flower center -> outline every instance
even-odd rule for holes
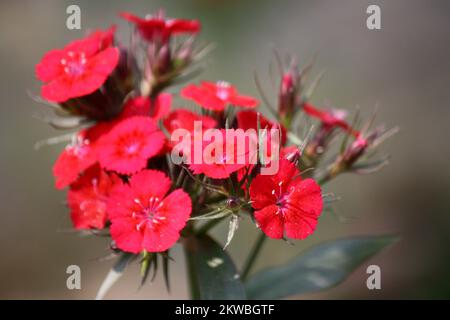
[[[282,181],[278,183],[278,190],[273,189],[272,191],[272,195],[274,195],[276,199],[276,204],[279,208],[281,212],[289,205],[289,198],[293,189],[292,187],[288,190],[283,191],[282,189],[283,181]]]
[[[219,81],[216,85],[217,89],[216,90],[216,95],[219,99],[223,100],[227,100],[228,99],[230,94],[229,93],[230,84],[227,82],[223,81]]]
[[[139,149],[139,143],[131,143],[133,144],[126,145],[125,148],[125,152],[130,155],[132,155],[136,154]]]
[[[133,212],[132,217],[135,218],[139,216],[141,220],[136,226],[136,230],[140,231],[143,226],[149,226],[151,229],[158,225],[163,221],[166,220],[166,217],[159,214],[158,210],[163,206],[163,202],[157,197],[149,197],[147,206],[143,204],[138,198],[133,201],[141,207],[141,211],[137,212]]]
[[[72,76],[78,76],[82,75],[85,71],[85,67],[87,63],[87,60],[84,52],[79,53],[77,52],[69,51],[67,54],[66,58],[61,59],[61,64],[64,68],[64,72],[69,75]]]
[[[279,196],[276,202],[276,205],[279,207],[283,208],[287,205],[288,199],[288,195],[284,194],[280,196]]]
[[[72,143],[66,147],[68,151],[72,153],[75,156],[80,159],[84,158],[88,153],[89,151],[90,143],[89,139],[82,138],[84,137],[80,135],[77,135],[72,141]]]

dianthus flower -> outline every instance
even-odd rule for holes
[[[113,174],[111,176],[102,170],[98,165],[94,165],[85,171],[83,175],[74,183],[70,187],[68,194],[68,205],[71,211],[71,219],[75,229],[88,229],[92,228],[99,229],[103,229],[107,220],[106,207],[106,202],[113,186],[121,182],[120,178]]]
[[[200,23],[196,20],[174,19],[166,19],[162,11],[155,16],[146,16],[145,18],[141,18],[129,12],[123,12],[119,15],[126,20],[136,25],[136,27],[142,37],[148,41],[162,41],[163,43],[168,41],[172,35],[181,34],[197,34],[200,30]]]
[[[323,207],[323,203],[320,186],[312,179],[301,179],[299,171],[293,163],[285,159],[281,159],[278,173],[274,175],[258,175],[252,182],[250,186],[250,193],[251,205],[255,209],[254,216],[260,229],[269,237],[279,239],[285,235],[289,238],[298,239],[304,239],[313,233],[317,225],[318,219]]]
[[[113,36],[115,28],[113,27],[106,31],[96,31],[89,36],[83,39],[73,41],[62,49],[57,49],[47,52],[36,66],[36,76],[45,83],[41,89],[41,96],[47,100],[54,102],[64,102],[70,99],[90,94],[101,87],[109,76],[117,66],[119,59],[119,52],[118,48],[112,46]]]
[[[165,138],[163,133],[159,130],[154,120],[149,117],[141,116],[134,116],[125,119],[116,124],[108,133],[103,135],[98,142],[97,149],[98,161],[103,169],[115,171],[121,174],[132,174],[146,167],[148,159],[157,154],[161,149],[164,143]]]
[[[167,195],[171,185],[171,181],[163,172],[152,170],[145,170],[131,177],[129,184],[122,183],[114,189],[107,203],[107,212],[111,222],[110,233],[117,247],[126,252],[138,253],[144,250],[151,252],[163,252],[173,246],[180,236],[179,232],[182,230],[190,216],[192,205],[189,195],[180,188]]]

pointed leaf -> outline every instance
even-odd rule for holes
[[[285,265],[268,269],[258,273],[249,280],[246,287],[249,299],[278,299],[293,295],[309,293],[332,287],[343,281],[352,272],[365,261],[389,244],[397,239],[391,236],[373,236],[371,237],[359,237],[343,239],[325,243],[314,247]]]

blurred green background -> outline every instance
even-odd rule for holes
[[[0,298],[92,299],[113,261],[97,261],[108,254],[108,241],[102,238],[82,237],[70,231],[68,212],[64,205],[65,194],[54,189],[51,167],[62,145],[34,151],[33,144],[39,140],[61,134],[36,118],[45,107],[35,102],[27,95],[27,91],[38,93],[39,84],[34,75],[34,66],[48,49],[61,47],[71,40],[82,36],[90,28],[103,28],[117,22],[123,40],[129,32],[128,24],[118,19],[117,13],[126,9],[142,16],[164,6],[171,17],[198,18],[203,24],[202,40],[215,43],[216,48],[209,57],[209,68],[200,78],[215,80],[223,79],[234,83],[244,92],[257,95],[252,75],[256,70],[274,99],[267,71],[269,62],[273,59],[273,48],[296,54],[301,65],[317,54],[314,74],[326,68],[326,74],[312,101],[319,105],[329,101],[335,106],[352,110],[359,105],[367,116],[376,104],[380,105],[378,120],[389,126],[399,125],[401,132],[386,145],[386,150],[393,155],[391,165],[375,175],[365,176],[345,175],[326,187],[343,199],[335,205],[336,214],[325,213],[320,220],[317,232],[308,239],[291,246],[282,241],[269,241],[254,270],[285,262],[307,247],[325,240],[354,235],[379,234],[401,234],[402,240],[367,262],[339,286],[327,291],[295,298],[450,298],[450,170],[449,138],[450,134],[450,2],[408,0],[386,1],[344,0],[310,1],[260,0],[106,1],[4,0],[0,2],[0,90],[2,99],[0,121]],[[138,270],[134,265],[107,297],[128,299],[187,298],[183,252],[176,246],[171,272],[172,292],[167,295],[161,276],[140,290]],[[238,266],[242,264],[255,236],[255,227],[243,220],[240,228],[229,249]],[[366,9],[369,4],[379,4],[382,12],[382,30],[372,32],[366,28]],[[78,3],[82,12],[82,31],[66,30],[66,6]],[[382,269],[382,290],[369,291],[366,287],[366,266],[377,263]],[[78,264],[82,271],[82,291],[66,289],[66,266]],[[216,237],[222,241],[226,238],[226,225],[215,229]]]

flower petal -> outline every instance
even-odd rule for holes
[[[268,237],[276,239],[281,239],[283,236],[283,221],[280,213],[276,205],[271,205],[259,210],[255,211],[254,215],[259,227]]]

